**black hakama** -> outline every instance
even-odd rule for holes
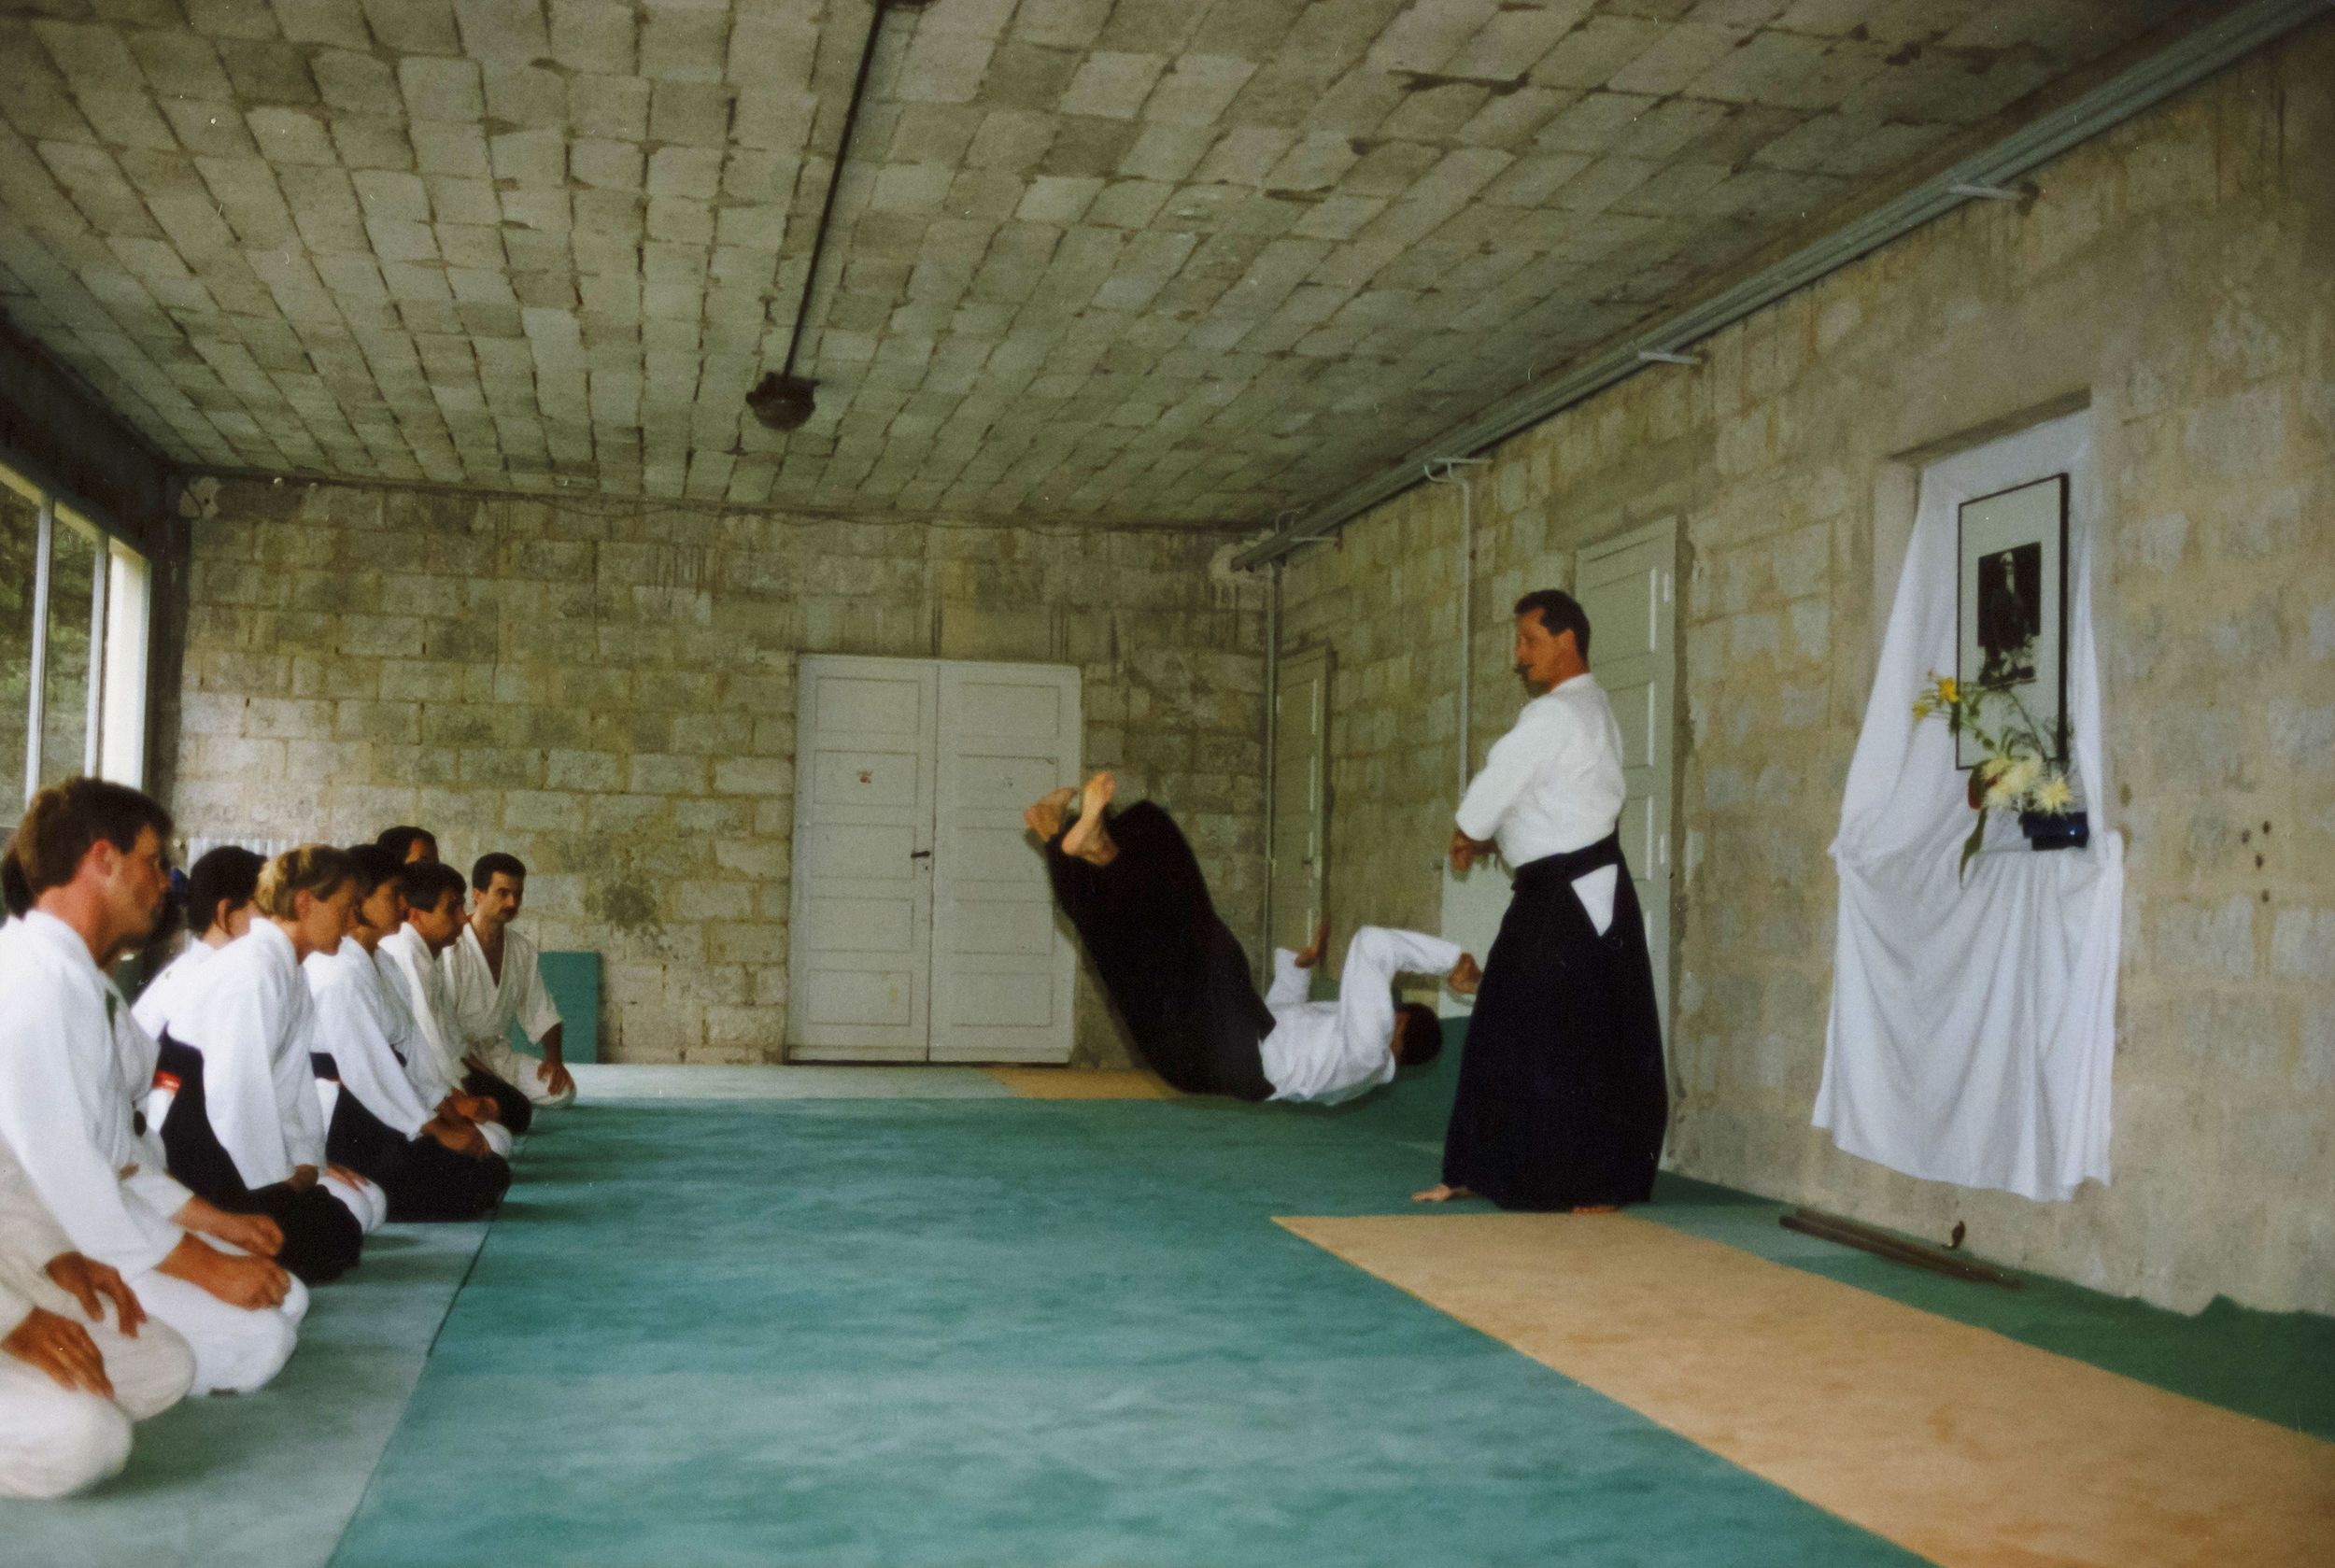
[[[360,1262],[363,1240],[362,1224],[320,1182],[300,1192],[285,1181],[250,1189],[208,1122],[202,1052],[178,1040],[165,1030],[158,1045],[157,1081],[174,1087],[174,1097],[160,1132],[169,1175],[200,1197],[228,1212],[262,1215],[277,1222],[283,1242],[274,1261],[308,1285],[329,1282]]]
[[[387,1200],[387,1219],[393,1222],[473,1221],[489,1212],[506,1194],[513,1177],[509,1164],[499,1156],[479,1157],[455,1152],[426,1135],[409,1139],[380,1120],[344,1083],[336,1096],[326,1142],[327,1159],[354,1170],[381,1188]],[[329,1076],[330,1056],[318,1054],[319,1076]]]
[[[1263,1100],[1274,1092],[1263,1070],[1260,1043],[1273,1026],[1272,1016],[1256,991],[1246,953],[1215,911],[1195,855],[1166,810],[1147,800],[1110,813],[1107,828],[1119,852],[1109,865],[1098,867],[1061,851],[1059,834],[1044,847],[1056,904],[1069,919],[1139,1052],[1159,1076],[1184,1093]]]
[[[1513,897],[1491,951],[1468,1027],[1443,1160],[1442,1179],[1507,1208],[1554,1210],[1645,1201],[1650,1193],[1666,1125],[1667,1090],[1655,992],[1642,914],[1616,834],[1583,850],[1531,862],[1516,870]],[[1606,933],[1598,935],[1572,885],[1575,879],[1608,864],[1618,869],[1613,916]]]

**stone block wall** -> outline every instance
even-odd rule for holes
[[[1208,569],[1224,538],[1199,531],[1056,532],[1010,527],[833,519],[578,499],[548,501],[406,488],[235,481],[220,486],[192,533],[176,756],[160,758],[165,797],[187,835],[357,840],[400,821],[432,826],[451,862],[506,848],[530,863],[529,915],[542,942],[604,954],[603,1055],[627,1061],[777,1061],[786,1008],[798,654],[817,653],[1062,662],[1083,671],[1085,764],[1119,768],[1125,799],[1153,793],[1175,804],[1234,929],[1255,927],[1260,897],[1262,588],[1226,583]],[[1077,1032],[1082,1061],[1124,1064],[1125,1047],[1090,982],[1082,979]]]
[[[1507,671],[1508,604],[1527,587],[1567,585],[1578,547],[1668,516],[1681,523],[1682,719],[1674,1009],[1674,1161],[1683,1172],[1940,1237],[1960,1219],[1977,1253],[2190,1309],[2219,1293],[2262,1307],[2335,1309],[2335,29],[2321,22],[2043,169],[2032,207],[1976,202],[1698,346],[1702,366],[1653,368],[1504,444],[1477,473],[1476,754],[1507,725],[1521,695]],[[2115,1091],[2115,1180],[2056,1206],[1918,1181],[1841,1154],[1811,1125],[1829,998],[1836,888],[1827,853],[1889,604],[1875,587],[1875,542],[1903,535],[1921,455],[2088,402],[2104,500],[2095,625],[2106,685],[2108,766],[2130,853]],[[1330,886],[1336,919],[1434,919],[1453,787],[1459,511],[1452,492],[1415,488],[1292,561],[1284,581],[1285,645],[1323,639],[1337,647]]]

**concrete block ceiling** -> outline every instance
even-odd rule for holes
[[[855,74],[875,11],[866,0],[0,0],[0,312],[183,468],[918,515],[1252,526],[1313,501],[1918,166],[1981,126],[2015,122],[2071,75],[2206,7],[2162,0],[940,0],[885,18],[796,360],[820,388],[810,423],[783,436],[746,415],[745,392],[785,359]]]

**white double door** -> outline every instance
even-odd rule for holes
[[[800,666],[787,1056],[807,1061],[1068,1062],[1072,1047],[1073,950],[1055,921],[1043,859],[1021,822],[1024,808],[1050,789],[1078,782],[1081,719],[1079,671],[1052,666],[806,655]]]

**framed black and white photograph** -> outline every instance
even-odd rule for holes
[[[2065,691],[2066,572],[2068,476],[2056,475],[1965,502],[1959,508],[1960,573],[1957,679],[1965,691],[1985,687],[2008,691],[2024,707],[2053,761],[2064,760],[2066,750]],[[1959,739],[1957,765],[1968,770],[1983,758],[1984,749],[1967,730]]]

